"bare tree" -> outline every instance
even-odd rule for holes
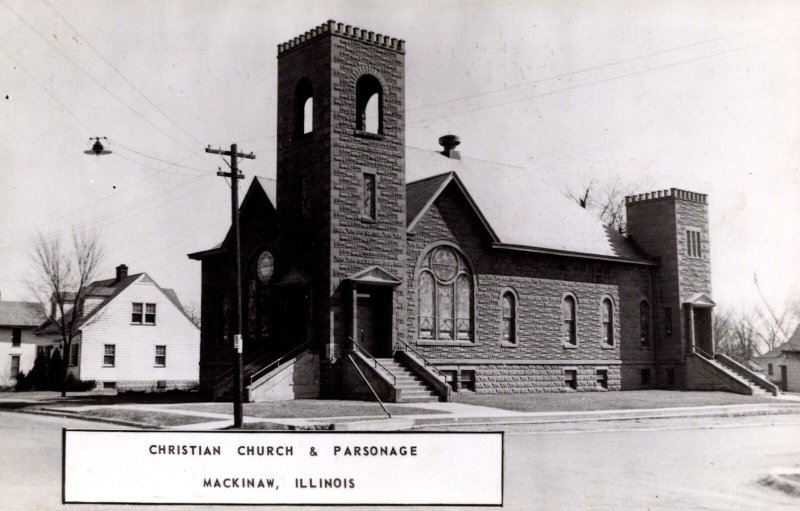
[[[191,301],[183,305],[185,312],[196,326],[201,327],[201,308],[199,304],[195,301]]]
[[[61,395],[66,396],[67,370],[70,358],[70,350],[74,340],[79,334],[82,325],[84,305],[91,284],[96,278],[104,253],[98,234],[74,229],[69,242],[64,243],[61,237],[47,237],[39,235],[32,256],[32,266],[33,274],[29,286],[42,304],[47,316],[45,327],[58,335],[62,350],[62,362]]]
[[[569,198],[575,201],[580,207],[594,212],[603,223],[623,234],[627,234],[627,225],[625,211],[625,196],[634,192],[623,187],[620,177],[616,177],[601,185],[594,179],[585,180],[580,186],[565,189],[564,194]]]

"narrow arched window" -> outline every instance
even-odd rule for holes
[[[471,340],[473,328],[473,282],[471,272],[464,258],[454,248],[447,246],[439,246],[432,250],[423,258],[416,282],[419,339],[451,341],[458,340]]]
[[[508,291],[503,293],[501,302],[502,314],[502,341],[508,343],[515,344],[517,339],[516,338],[516,298],[512,292]]]
[[[369,75],[365,75],[358,79],[356,86],[356,105],[357,109],[356,130],[378,134],[383,134],[383,92],[381,84],[374,76]]]
[[[640,304],[640,343],[642,347],[650,346],[650,309],[647,301],[643,300]]]
[[[313,88],[311,82],[308,78],[304,78],[298,82],[295,95],[295,135],[301,135],[313,132]]]
[[[572,345],[577,345],[577,305],[574,297],[569,295],[564,297],[562,304],[562,337],[565,344]]]
[[[601,309],[601,324],[603,343],[608,346],[614,346],[614,310],[612,301],[608,297],[602,300]]]

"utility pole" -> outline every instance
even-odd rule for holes
[[[243,409],[242,396],[243,392],[242,357],[242,339],[243,321],[242,298],[241,252],[240,241],[238,192],[238,181],[245,176],[238,171],[238,158],[255,159],[255,155],[251,153],[247,154],[237,152],[237,144],[232,144],[230,151],[206,147],[205,152],[230,157],[231,161],[229,165],[231,173],[218,171],[216,175],[231,178],[231,206],[232,228],[234,236],[234,249],[233,253],[235,273],[235,286],[236,292],[235,307],[236,327],[234,331],[233,370],[234,428],[241,428],[243,421]]]

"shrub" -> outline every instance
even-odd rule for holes
[[[92,390],[96,385],[96,381],[92,380],[82,380],[76,379],[71,373],[67,377],[65,384],[66,391],[77,392],[83,392]]]
[[[26,391],[31,389],[33,384],[32,383],[32,379],[29,375],[22,371],[20,371],[16,378],[15,390],[20,391]]]

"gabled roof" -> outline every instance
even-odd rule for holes
[[[715,306],[716,304],[707,294],[703,293],[696,293],[683,303],[690,304],[698,308],[706,308]]]
[[[378,266],[371,266],[345,278],[345,280],[349,280],[355,282],[365,284],[392,286],[396,286],[401,284],[401,281],[396,278],[384,269]]]
[[[39,303],[35,302],[9,301],[0,301],[0,327],[35,327],[40,325],[45,319],[44,311]]]
[[[455,172],[448,172],[448,173],[436,176],[417,182],[407,185],[407,196],[411,195],[414,201],[416,210],[416,205],[421,203],[414,216],[410,216],[407,212],[407,219],[410,219],[407,224],[407,228],[410,232],[445,189],[451,184],[457,187],[473,211],[477,216],[492,239],[495,243],[500,241],[497,235]]]
[[[608,228],[590,212],[582,208],[545,183],[543,179],[530,169],[466,158],[450,158],[434,151],[406,148],[406,169],[408,197],[407,216],[412,219],[419,214],[419,205],[440,180],[443,174],[455,173],[474,201],[476,207],[484,216],[488,224],[499,239],[498,248],[533,250],[560,254],[597,256],[601,258],[653,264],[638,252],[630,242],[615,230]]]
[[[788,341],[774,348],[760,357],[772,358],[781,356],[782,352],[800,352],[800,324],[798,326],[793,334]]]
[[[174,290],[162,288],[151,278],[145,273],[131,274],[120,280],[112,279],[98,280],[88,285],[86,295],[87,299],[92,298],[101,298],[102,302],[97,305],[92,311],[80,320],[79,327],[85,325],[122,292],[135,282],[140,281],[151,283],[164,294],[171,303],[194,325],[194,322],[184,309]],[[47,320],[36,333],[45,334],[58,333],[57,328],[51,321]],[[64,314],[69,320],[74,312],[74,308]]]
[[[239,208],[239,212],[243,211],[247,203],[252,200],[253,194],[257,191],[262,191],[270,207],[277,210],[276,193],[276,180],[260,176],[255,176],[251,182]],[[186,254],[190,259],[199,260],[207,256],[213,255],[225,252],[225,247],[231,235],[231,228],[229,228],[223,241],[219,243],[210,249],[202,250],[197,252]]]

